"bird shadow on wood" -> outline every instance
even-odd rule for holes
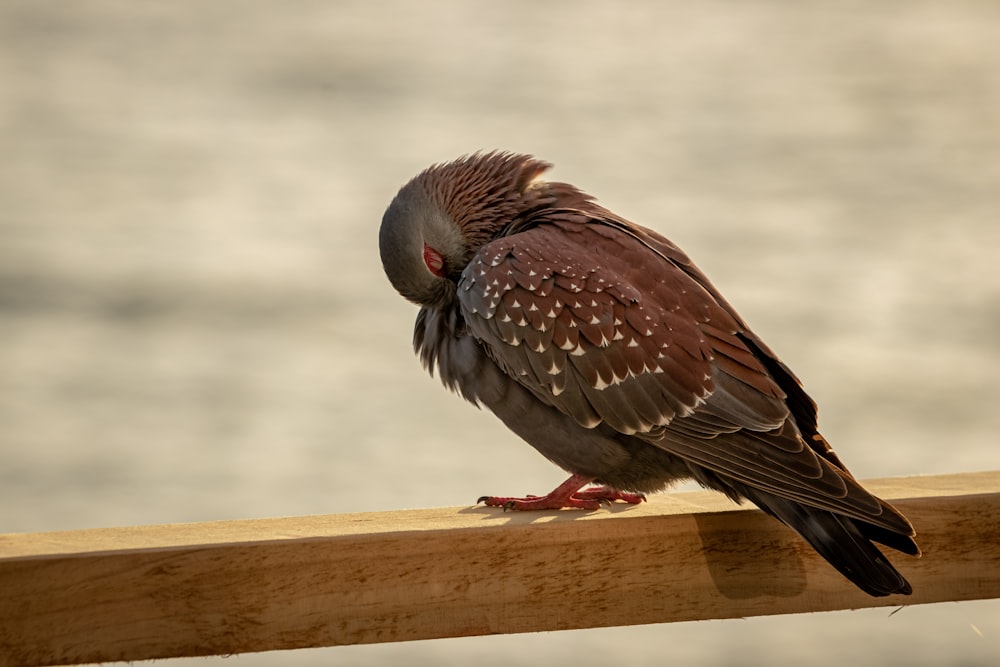
[[[693,514],[708,570],[718,592],[729,599],[746,599],[764,597],[794,597],[803,593],[807,584],[806,567],[794,542],[796,536],[790,535],[786,538],[767,538],[774,533],[767,525],[771,520],[765,516],[743,515],[742,525],[733,525],[732,515],[721,516],[715,513]]]
[[[701,544],[700,551],[713,584],[719,593],[728,599],[787,598],[798,596],[805,590],[807,582],[806,571],[801,555],[795,543],[795,534],[775,538],[771,519],[759,513],[740,513],[736,522],[732,513],[705,512],[692,514]],[[500,508],[477,505],[460,509],[457,513],[478,515],[495,525],[519,526],[541,523],[560,523],[583,519],[602,511],[615,514],[626,514],[640,506],[614,503],[592,511],[573,509],[530,511],[505,511]]]

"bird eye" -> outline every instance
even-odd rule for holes
[[[438,277],[445,277],[444,259],[440,252],[425,243],[423,247],[423,260],[429,271],[434,275]]]

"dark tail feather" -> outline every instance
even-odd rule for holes
[[[921,556],[921,551],[912,536],[892,531],[882,527],[859,521],[854,521],[855,525],[866,538],[897,550],[903,553],[914,556]]]
[[[919,553],[912,539],[845,516],[807,506],[764,492],[748,489],[743,494],[764,511],[789,526],[807,541],[825,559],[854,584],[870,595],[878,597],[894,594],[910,594],[912,589],[909,583],[873,544],[872,539],[909,553]]]

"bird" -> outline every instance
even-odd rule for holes
[[[798,379],[748,325],[690,258],[662,234],[631,222],[598,204],[595,198],[572,185],[543,178],[552,165],[531,155],[496,150],[473,153],[428,167],[402,186],[384,212],[379,231],[380,256],[388,281],[402,297],[419,306],[413,333],[413,348],[425,368],[466,400],[493,413],[513,432],[571,477],[544,496],[482,496],[478,502],[508,510],[594,509],[616,501],[635,504],[681,480],[692,480],[739,503],[747,500],[800,535],[843,576],[872,597],[912,593],[912,586],[874,543],[919,557],[913,526],[901,512],[860,485],[818,430],[817,407]]]

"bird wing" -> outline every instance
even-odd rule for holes
[[[677,417],[690,417],[716,391],[715,372],[724,372],[752,389],[738,402],[728,402],[727,424],[703,425],[708,436],[718,430],[749,428],[766,431],[782,425],[788,414],[783,392],[744,343],[735,335],[742,327],[715,298],[677,264],[652,251],[647,244],[616,227],[597,223],[585,213],[566,211],[549,215],[545,223],[485,244],[463,272],[457,293],[467,325],[496,362],[510,375],[542,399],[590,429],[602,422],[625,434],[646,434],[673,423]]]
[[[566,209],[548,213],[543,222],[483,245],[462,274],[457,293],[467,327],[506,373],[542,400],[589,429],[603,423],[623,434],[636,436],[714,472],[792,500],[846,514],[895,530],[912,531],[904,519],[857,484],[815,430],[815,407],[791,373],[751,331],[685,254],[663,237],[613,216]],[[805,440],[796,422],[801,420],[807,433]]]

